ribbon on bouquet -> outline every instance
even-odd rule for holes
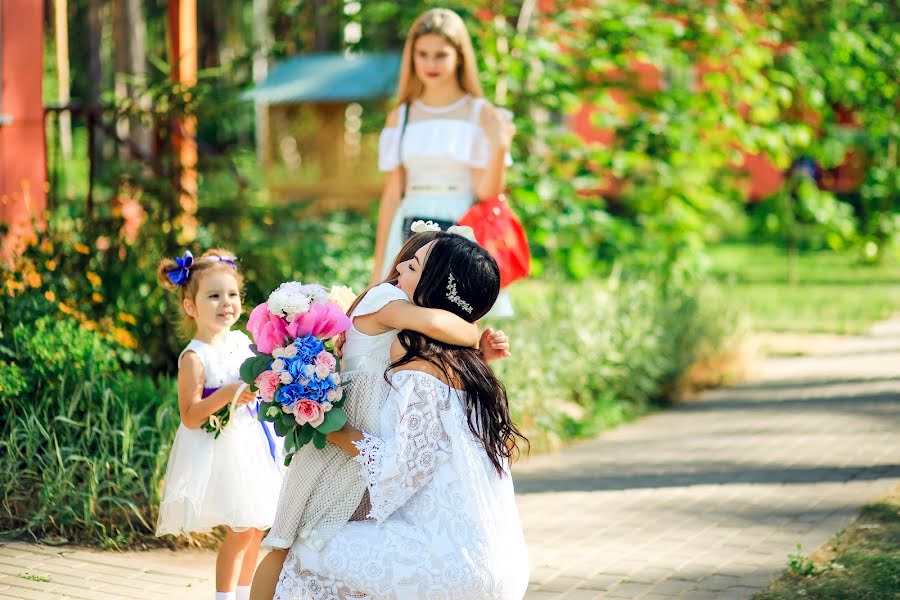
[[[278,459],[276,455],[276,448],[273,436],[266,422],[259,421],[257,418],[259,407],[259,399],[258,399],[248,405],[248,409],[253,417],[254,417],[262,428],[268,444],[270,454],[273,460],[277,463]]]
[[[262,429],[268,445],[269,451],[273,461],[278,462],[277,452],[274,438],[272,433],[265,423],[257,419],[259,403],[258,399],[247,405],[249,412],[258,423]],[[201,397],[205,398],[209,396],[220,388],[208,388],[204,387]],[[248,385],[243,383],[238,389],[232,402],[234,405],[239,396]]]

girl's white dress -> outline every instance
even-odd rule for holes
[[[480,112],[486,100],[468,95],[451,104],[441,107],[429,106],[418,100],[399,107],[398,126],[383,128],[379,141],[379,169],[387,173],[403,165],[406,175],[406,185],[403,198],[393,219],[387,240],[382,277],[387,277],[387,272],[404,243],[406,232],[403,224],[410,218],[431,219],[456,223],[474,203],[475,195],[471,169],[485,169],[488,164],[491,148],[487,137],[480,125]],[[512,316],[513,310],[508,295],[504,290],[489,315],[495,317]],[[512,163],[507,155],[507,165]]]
[[[522,599],[529,579],[527,553],[508,468],[498,475],[482,446],[469,429],[463,393],[422,372],[406,370],[392,374],[392,389],[382,410],[380,436],[367,435],[357,446],[360,452],[356,460],[364,467],[373,520],[347,523],[321,550],[296,542],[289,553],[274,597],[278,600],[352,598],[431,599],[451,600]]]
[[[272,456],[268,439],[260,423],[255,417],[256,403],[237,406],[230,421],[218,438],[203,429],[189,429],[182,422],[178,427],[167,467],[156,535],[207,532],[218,525],[226,525],[238,531],[250,528],[267,529],[272,523],[282,479],[281,469]],[[205,388],[217,388],[240,380],[239,369],[243,361],[252,355],[250,339],[241,331],[230,331],[223,344],[211,345],[193,339],[179,356],[179,361],[189,350],[197,355],[203,365]]]

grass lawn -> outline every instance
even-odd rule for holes
[[[864,507],[859,518],[810,559],[799,555],[790,556],[787,572],[764,591],[755,595],[752,600],[794,600],[798,598],[809,600],[894,600],[900,596],[900,487],[896,487],[893,492],[879,502]]]
[[[795,283],[790,283],[787,253],[783,250],[770,245],[724,244],[711,248],[714,275],[722,283],[731,297],[752,319],[754,329],[760,331],[814,332],[829,333],[863,333],[874,323],[888,318],[900,309],[900,265],[890,263],[874,266],[861,265],[851,256],[825,252],[802,253],[797,261]]]

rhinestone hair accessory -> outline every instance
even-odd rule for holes
[[[446,297],[449,301],[455,304],[468,314],[473,313],[473,308],[458,295],[455,278],[451,271],[448,278],[447,291]]]

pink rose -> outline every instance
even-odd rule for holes
[[[338,306],[331,302],[321,303],[312,303],[309,312],[296,314],[287,327],[287,332],[291,337],[295,338],[311,334],[320,339],[327,339],[335,336],[350,328],[350,320],[341,310]]]
[[[259,390],[260,396],[267,402],[273,401],[275,393],[280,382],[280,378],[278,374],[268,370],[261,373],[254,382],[254,384]]]
[[[294,406],[293,412],[297,423],[301,425],[308,423],[314,427],[320,426],[324,421],[325,416],[324,412],[318,403],[308,399],[300,399]]]
[[[323,350],[315,358],[315,363],[317,367],[324,367],[329,372],[333,372],[336,366],[336,361],[333,355],[328,352]]]
[[[247,325],[247,329],[251,334],[259,352],[269,355],[277,347],[284,343],[289,334],[284,319],[269,312],[267,303],[261,303],[251,313]]]

